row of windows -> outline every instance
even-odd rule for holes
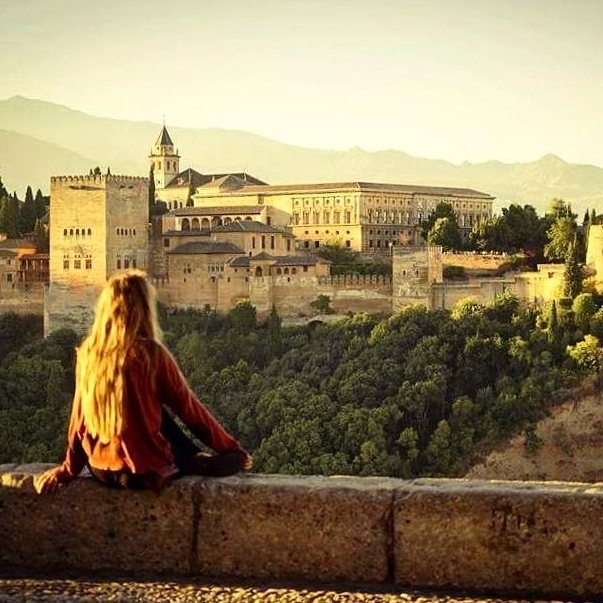
[[[207,218],[202,218],[201,220],[198,218],[183,218],[181,222],[181,230],[184,231],[196,230],[213,228],[223,225],[231,224],[234,221],[243,221],[242,217],[236,216],[234,219],[229,217],[223,219],[219,217],[214,217],[211,221]],[[243,220],[247,221],[252,221],[253,217],[247,216]],[[267,223],[270,223],[268,219]]]
[[[310,224],[310,216],[312,216],[312,224],[330,224],[331,220],[331,212],[326,210],[322,214],[322,223],[321,220],[321,213],[317,211],[311,213],[309,212],[302,212],[302,214],[295,212],[293,215],[293,221],[294,225],[306,224]],[[344,218],[343,223],[348,224],[352,222],[352,211],[345,211],[343,215]],[[335,211],[333,214],[333,224],[341,224],[341,212]]]
[[[308,249],[313,245],[314,248],[318,248],[321,246],[321,242],[318,240],[314,240],[316,241],[304,241],[303,244],[303,248]],[[351,241],[349,240],[345,240],[344,245],[348,248],[352,247],[351,246]]]
[[[332,201],[333,205],[340,205],[344,200],[340,197],[336,197],[332,198],[328,197],[317,197],[311,198],[305,197],[302,199],[295,199],[294,197],[293,204],[294,206],[298,206],[302,204],[308,207],[310,204],[317,205],[330,205]],[[345,205],[349,205],[353,202],[350,197],[345,197]]]
[[[86,229],[84,228],[72,228],[68,229],[66,227],[63,231],[63,236],[68,236],[85,237],[86,235],[91,236],[92,232],[90,228]]]
[[[290,268],[288,267],[283,268],[277,267],[276,272],[277,275],[293,275],[297,274],[297,268],[295,267]],[[256,267],[255,272],[255,277],[263,277],[263,269],[260,267]],[[192,271],[189,265],[183,270],[184,274],[190,274]],[[308,272],[308,266],[302,266],[302,272]],[[213,276],[211,278],[211,282],[215,282],[217,277]],[[183,277],[183,282],[187,282],[187,278]],[[226,282],[230,282],[230,277],[228,277]],[[225,271],[224,270],[223,266],[220,271],[221,272]],[[248,282],[248,278],[246,277],[245,281]],[[238,269],[235,269],[235,272],[238,272]],[[250,271],[248,268],[247,270],[248,274]]]
[[[73,262],[73,269],[82,269],[82,256],[79,254],[75,254]],[[84,259],[84,266],[86,270],[92,270],[92,258],[90,254],[86,254],[83,259]],[[67,254],[63,254],[63,270],[69,270],[71,266],[70,256]]]
[[[314,234],[318,235],[319,233],[320,235],[320,231],[316,230],[315,229]],[[341,232],[337,230],[336,232],[335,230],[335,235],[339,235],[340,233]],[[309,235],[310,234],[308,230],[306,230],[305,233],[305,235]],[[330,231],[326,229],[325,234],[330,234]],[[346,235],[350,235],[351,234],[350,231],[346,231]]]
[[[121,236],[136,236],[136,229],[134,228],[122,228],[118,227],[117,229],[116,227],[116,235]]]
[[[173,171],[176,172],[178,171],[178,164],[176,160],[166,160],[165,164],[165,168],[167,172]],[[151,163],[154,170],[162,170],[162,161],[156,161]]]
[[[118,257],[116,261],[116,268],[119,269],[126,269],[133,268],[137,268],[137,264],[136,259],[124,258]]]

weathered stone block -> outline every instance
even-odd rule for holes
[[[379,583],[390,579],[391,519],[393,480],[368,478],[342,478],[270,476],[250,475],[222,480],[209,480],[197,485],[196,496],[200,511],[198,544],[197,573],[204,575],[284,579],[304,579],[318,581],[343,581]]]
[[[35,570],[65,569],[86,571],[107,570],[134,573],[153,573],[186,574],[189,570],[195,524],[193,520],[192,488],[188,480],[179,480],[159,494],[149,491],[130,491],[110,489],[97,484],[92,478],[80,478],[53,494],[41,496],[34,492],[32,470],[30,466],[16,468],[13,472],[2,475],[0,494],[0,565]]]
[[[603,487],[583,484],[496,482],[475,482],[448,480],[418,480],[397,488],[394,505],[394,533],[395,581],[401,585],[506,592],[551,594],[583,597],[603,593],[603,558],[600,553],[603,539]]]

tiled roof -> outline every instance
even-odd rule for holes
[[[226,254],[230,253],[235,254],[243,254],[244,252],[240,248],[233,244],[228,242],[188,242],[190,243],[185,243],[172,250],[167,252],[169,254],[182,254],[187,255],[210,254]]]
[[[211,230],[206,228],[205,229],[195,230],[167,230],[162,233],[162,236],[175,237],[205,236],[211,236]]]
[[[206,177],[192,168],[188,168],[175,176],[166,186],[166,188],[188,188],[190,182],[192,181],[193,187],[196,188],[206,182]]]
[[[249,267],[249,262],[250,258],[246,255],[244,256],[240,256],[230,260],[228,264],[233,267]]]
[[[166,128],[164,124],[156,142],[154,146],[173,146],[173,143]]]
[[[248,267],[252,261],[270,261],[272,264],[282,266],[311,266],[321,263],[330,263],[329,261],[312,255],[300,255],[274,256],[270,255],[265,252],[262,252],[252,257],[246,256],[233,259],[230,263],[231,266],[238,267]]]
[[[31,240],[25,239],[14,239],[8,238],[0,241],[0,249],[20,249],[22,248],[35,249],[35,244]]]
[[[265,209],[261,206],[250,205],[252,206],[223,206],[201,207],[185,207],[174,209],[170,213],[176,216],[200,216],[205,215],[209,216],[225,214],[232,215],[255,214],[259,214]]]
[[[181,172],[172,179],[165,188],[171,188],[188,187],[191,179],[195,188],[205,185],[209,185],[218,186],[214,183],[218,181],[227,179],[229,177],[233,177],[241,181],[243,186],[267,186],[267,184],[261,180],[244,172],[238,173],[203,174],[193,169],[189,168]]]
[[[289,236],[294,236],[287,231],[282,230],[255,220],[239,220],[213,228],[213,232],[217,233],[234,232],[258,232],[284,235]]]
[[[338,183],[298,184],[255,186],[246,186],[239,192],[243,193],[259,193],[264,194],[288,192],[292,193],[333,192],[341,192],[346,191],[359,192],[399,192],[414,195],[422,194],[457,197],[469,197],[481,199],[493,199],[492,195],[471,189],[463,188],[428,186],[417,185],[355,182]]]

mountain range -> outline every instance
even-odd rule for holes
[[[495,209],[512,203],[531,204],[542,214],[552,198],[564,198],[580,217],[586,209],[599,208],[603,203],[603,169],[594,165],[572,164],[550,153],[533,162],[511,164],[494,161],[456,165],[447,161],[421,158],[395,150],[371,152],[358,148],[341,151],[312,149],[289,145],[247,132],[214,128],[204,129],[169,127],[169,131],[182,156],[181,169],[191,167],[203,173],[245,171],[271,184],[353,181],[398,183],[473,188],[496,196]],[[50,176],[87,173],[97,165],[105,172],[108,167],[112,174],[148,175],[147,156],[162,126],[156,123],[119,120],[94,116],[57,104],[16,96],[0,102],[0,175],[7,189],[23,198],[27,184],[48,194]]]

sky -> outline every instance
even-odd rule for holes
[[[0,100],[17,95],[58,103],[93,115],[187,127],[243,130],[293,145],[331,149],[400,150],[416,156],[445,159],[454,163],[496,160],[508,162],[531,161],[551,152],[570,162],[603,165],[603,0],[161,0],[0,0]]]

